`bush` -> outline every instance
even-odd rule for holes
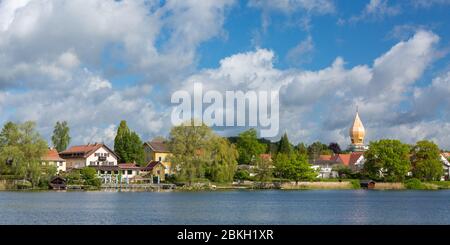
[[[26,180],[20,180],[16,182],[16,187],[19,189],[28,189],[32,188],[32,183],[30,181]]]
[[[360,180],[358,179],[354,179],[350,180],[350,182],[352,186],[353,189],[360,189],[361,185],[360,187]]]
[[[82,169],[81,168],[80,174],[86,185],[88,185],[98,187],[101,185],[101,181],[98,177],[97,179],[97,174],[95,169],[90,167],[86,167]]]
[[[252,179],[250,177],[250,173],[246,170],[240,170],[242,169],[235,171],[234,179],[237,180],[248,180]]]
[[[419,179],[413,178],[412,179],[406,180],[404,183],[404,184],[407,189],[413,189],[420,190],[427,189],[427,186],[422,183]]]

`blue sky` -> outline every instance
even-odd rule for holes
[[[450,148],[450,128],[448,107],[450,103],[450,14],[450,0],[410,1],[371,0],[363,1],[302,0],[246,1],[221,0],[215,1],[130,1],[94,0],[89,2],[77,0],[68,1],[0,0],[0,122],[34,120],[43,136],[49,139],[56,120],[67,120],[72,130],[73,145],[94,141],[112,142],[118,122],[123,119],[146,140],[158,135],[167,135],[170,129],[170,96],[176,90],[189,89],[194,81],[206,83],[211,89],[248,90],[259,88],[280,89],[280,134],[287,131],[294,143],[320,140],[326,143],[336,141],[345,147],[349,143],[348,130],[357,105],[367,130],[367,141],[383,138],[397,138],[409,143],[422,139],[434,140],[443,148]],[[239,133],[243,128],[232,128],[219,132],[226,135]]]

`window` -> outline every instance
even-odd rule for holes
[[[159,157],[159,161],[162,161],[162,157]]]
[[[118,172],[119,171],[114,171],[114,175],[115,173],[117,176]]]
[[[132,174],[132,170],[129,170],[127,171],[129,176],[130,175]]]
[[[157,170],[157,175],[160,175],[160,170]]]

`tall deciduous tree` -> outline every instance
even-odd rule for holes
[[[41,158],[47,150],[47,144],[46,142],[35,129],[35,122],[28,121],[22,124],[16,124],[9,122],[4,126],[0,135],[0,161],[3,163],[7,163],[12,174],[29,181],[30,181],[34,187],[41,179],[43,170],[41,167]]]
[[[408,154],[409,154],[410,148],[407,144],[404,144],[398,140],[383,139],[381,140],[372,142],[369,144],[369,148],[364,155],[366,159],[364,166],[364,172],[368,174],[372,178],[377,179],[381,179],[392,182],[395,181],[403,181],[411,167]]]
[[[255,164],[256,168],[256,178],[257,180],[262,182],[269,181],[272,179],[273,175],[273,165],[270,159],[264,157],[264,158],[259,155],[256,158],[254,166]]]
[[[430,141],[424,140],[416,143],[412,150],[411,162],[412,166],[412,170],[413,176],[419,179],[431,181],[432,180],[440,180],[443,174],[443,169],[440,157],[440,150],[438,146],[434,143]]]
[[[211,180],[215,182],[232,182],[237,166],[237,160],[238,154],[235,145],[229,143],[227,139],[217,136],[212,139],[211,150],[211,160],[209,163],[208,169],[209,175]]]
[[[210,128],[203,124],[200,126],[196,126],[193,120],[172,128],[169,137],[169,149],[171,153],[170,160],[177,170],[177,174],[180,179],[187,180],[190,185],[195,178],[203,178],[205,174],[205,167],[210,159],[209,151],[211,147],[211,140],[213,139],[214,135]]]
[[[306,154],[297,154],[299,153],[286,154],[280,153],[282,154],[278,154],[275,160],[275,164],[276,172],[280,177],[293,180],[297,182],[303,180],[312,180],[317,177],[317,173],[311,166],[308,162],[308,158]]]
[[[135,162],[139,164],[145,164],[144,161],[145,155],[140,137],[134,132],[129,129],[127,125],[126,121],[122,120],[118,128],[116,136],[114,142],[114,150],[119,157],[122,163],[130,163]]]
[[[53,145],[58,152],[60,152],[66,150],[70,142],[71,138],[69,134],[70,134],[70,130],[66,121],[61,122],[57,121],[55,125],[52,137],[52,141]]]
[[[267,145],[266,147],[266,145],[259,142],[257,137],[257,133],[255,129],[251,129],[246,131],[239,134],[237,141],[237,147],[239,155],[239,160],[237,161],[241,164],[249,164],[253,161],[261,154],[266,152]]]

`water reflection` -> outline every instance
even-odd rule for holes
[[[450,191],[378,191],[350,190],[286,191],[271,190],[265,191],[192,192],[57,192],[0,192],[0,224],[450,224]]]

